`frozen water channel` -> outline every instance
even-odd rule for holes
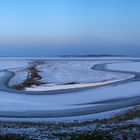
[[[12,84],[18,84],[26,80],[28,76],[26,68],[30,66],[33,62],[39,60],[25,59],[27,60],[22,59],[20,60],[16,59],[12,60],[5,59],[0,61],[0,117],[5,118],[48,118],[62,118],[83,116],[87,117],[94,114],[132,106],[140,104],[140,63],[139,59],[118,59],[116,58],[99,60],[93,59],[89,60],[85,58],[86,59],[72,60],[48,60],[44,59],[41,61],[45,62],[40,64],[37,67],[42,77],[41,81],[47,84],[36,86],[31,86],[21,90],[12,88]]]

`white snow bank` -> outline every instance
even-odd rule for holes
[[[133,75],[124,79],[112,80],[99,82],[93,83],[76,84],[61,85],[53,85],[49,86],[51,85],[46,85],[34,86],[25,88],[25,90],[30,91],[60,91],[58,90],[62,91],[60,90],[72,89],[87,88],[101,86],[112,83],[124,80],[135,77]]]

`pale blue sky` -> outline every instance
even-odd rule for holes
[[[130,51],[133,46],[137,50],[140,45],[140,0],[0,0],[0,55],[12,55],[21,54],[20,50],[25,51],[25,54],[37,56],[36,55],[42,56],[46,55],[81,54],[88,54],[96,52],[107,53],[106,49],[112,48],[112,50],[121,51],[120,49],[124,50],[129,47]],[[11,50],[10,52],[6,54],[6,50]],[[32,50],[35,50],[33,55]]]

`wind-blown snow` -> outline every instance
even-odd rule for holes
[[[0,70],[7,69],[11,69],[15,68],[26,67],[27,66],[29,61],[21,60],[12,60],[4,59],[0,59]]]
[[[41,74],[43,78],[42,81],[51,84],[60,84],[77,83],[84,83],[99,82],[104,81],[118,79],[123,77],[121,76],[126,76],[127,74],[116,73],[106,72],[94,70],[92,68],[95,64],[104,63],[103,61],[97,61],[99,62],[93,61],[56,61],[52,61],[51,62],[47,62],[45,63],[47,64],[39,65],[38,69],[42,72],[39,73]]]

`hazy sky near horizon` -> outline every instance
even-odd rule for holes
[[[82,54],[101,53],[107,53],[107,50],[112,47],[112,51],[119,52],[118,48],[119,49],[125,52],[125,49],[130,50],[131,55],[133,48],[140,49],[140,0],[1,0],[0,3],[0,55],[14,55],[18,54],[20,56],[21,52],[25,51],[25,54],[32,55],[34,49],[34,55],[45,55]],[[9,52],[5,51],[9,50]]]

